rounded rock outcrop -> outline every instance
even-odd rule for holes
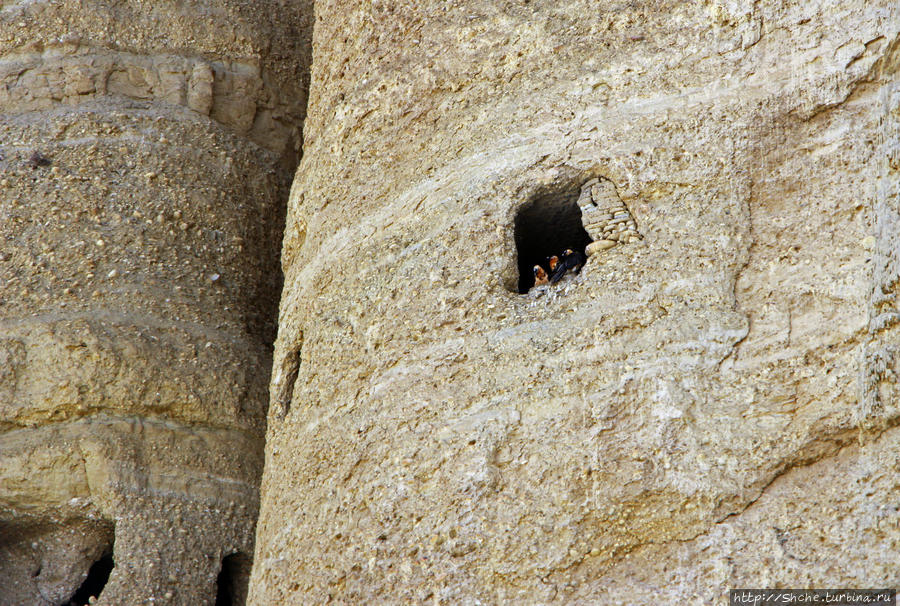
[[[898,8],[887,1],[813,4],[634,2],[605,6],[583,0],[358,3],[319,1],[305,148],[291,197],[283,258],[285,273],[272,391],[291,406],[271,410],[250,603],[630,604],[723,603],[731,586],[894,587],[897,531],[889,516],[900,497],[892,476],[897,464],[897,236],[898,62]],[[589,258],[580,274],[547,297],[518,295],[515,223],[520,207],[548,192],[571,192],[599,174],[609,179],[643,237],[641,245],[617,245]]]

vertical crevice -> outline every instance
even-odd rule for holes
[[[303,338],[301,332],[297,338],[297,342],[288,350],[282,359],[275,377],[273,386],[275,393],[273,400],[277,407],[277,414],[281,420],[289,414],[292,402],[292,398],[302,359],[302,348]]]

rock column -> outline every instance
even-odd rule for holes
[[[583,0],[366,2],[321,0],[317,19],[305,151],[291,197],[284,252],[285,282],[276,352],[251,600],[255,604],[311,603],[546,604],[725,603],[728,587],[880,587],[897,585],[898,356],[896,232],[898,16],[896,2],[605,2]],[[515,225],[520,210],[543,200],[574,200],[592,178],[610,184],[642,238],[604,249],[554,285],[518,294]]]
[[[68,599],[84,580],[92,563],[111,553],[114,566],[100,604],[213,604],[222,559],[232,553],[252,554],[277,298],[281,283],[278,259],[288,189],[300,148],[312,19],[309,2],[177,2],[92,1],[4,2],[0,12],[0,492],[0,604],[58,604]],[[250,571],[231,571],[238,589]]]

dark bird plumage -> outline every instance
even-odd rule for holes
[[[586,261],[586,257],[583,252],[577,252],[567,248],[562,254],[561,258],[555,269],[550,276],[549,283],[556,283],[571,269],[574,273],[578,274]]]

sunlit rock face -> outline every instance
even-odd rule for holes
[[[897,360],[900,101],[897,3],[655,2],[597,3],[584,0],[360,2],[319,1],[304,152],[290,200],[282,260],[285,275],[272,377],[261,507],[250,592],[253,604],[339,603],[722,603],[730,586],[897,586],[898,502]],[[592,251],[583,269],[547,286],[521,288],[519,259],[515,228],[519,211],[542,200],[578,200],[582,186],[595,178],[610,184],[641,238]],[[560,221],[546,220],[560,251],[571,244]]]
[[[93,564],[113,561],[114,567],[98,598],[104,604],[199,604],[215,602],[217,576],[226,555],[244,554],[243,566],[231,569],[234,600],[246,593],[262,462],[268,382],[281,276],[277,265],[285,202],[300,148],[300,130],[305,112],[312,15],[309,1],[269,2],[226,0],[139,2],[85,1],[0,2],[0,422],[0,605],[62,604],[95,579]]]

